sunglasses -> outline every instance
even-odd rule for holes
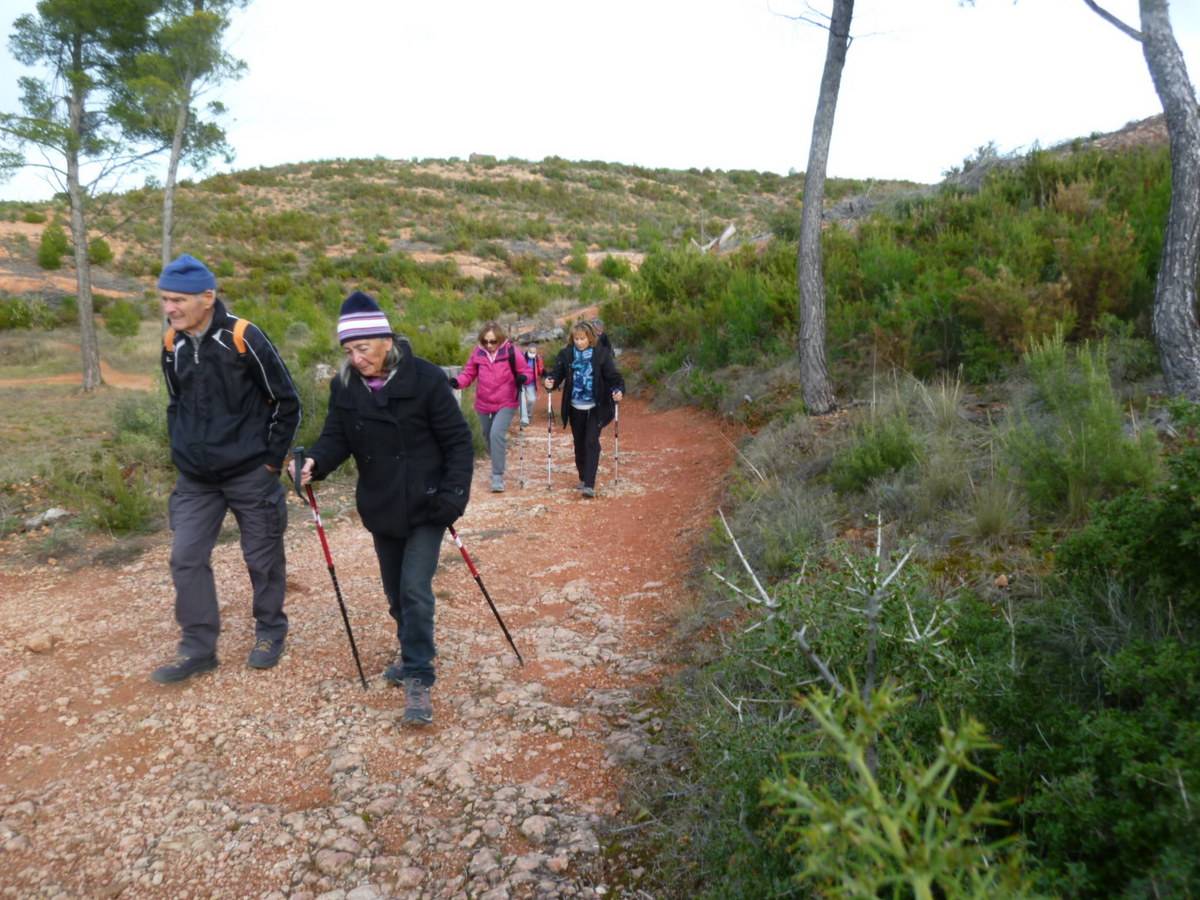
[[[496,345],[500,342],[496,339],[485,339],[481,342],[486,346]]]

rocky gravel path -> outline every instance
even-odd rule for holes
[[[0,574],[0,897],[144,897],[441,898],[596,897],[617,893],[601,879],[605,834],[618,817],[625,762],[648,752],[657,721],[646,694],[672,667],[672,634],[694,548],[706,531],[732,450],[711,421],[685,409],[658,414],[627,400],[621,424],[620,484],[613,484],[612,428],[606,430],[598,499],[587,501],[576,494],[569,436],[555,427],[553,490],[547,490],[544,410],[526,433],[523,489],[514,446],[507,493],[487,493],[486,462],[477,463],[473,500],[458,528],[527,663],[521,668],[453,544],[446,542],[437,579],[439,668],[433,727],[403,728],[401,693],[378,677],[396,649],[369,537],[356,520],[349,484],[322,485],[318,497],[369,684],[365,693],[357,679],[327,571],[307,510],[292,495],[288,536],[290,638],[281,665],[263,673],[243,665],[252,642],[247,581],[234,531],[213,557],[224,618],[219,669],[182,685],[155,686],[146,675],[172,653],[175,637],[165,535],[136,561],[117,568],[65,569],[4,561]]]

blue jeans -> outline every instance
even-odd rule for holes
[[[388,600],[390,614],[397,624],[397,636],[401,646],[402,678],[417,677],[424,685],[432,685],[435,680],[433,660],[436,654],[434,638],[435,598],[431,582],[436,571],[445,528],[421,524],[415,527],[407,537],[402,539],[373,535],[384,590]]]

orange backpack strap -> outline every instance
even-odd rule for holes
[[[244,355],[247,350],[247,346],[245,336],[245,331],[251,323],[247,320],[243,318],[238,318],[232,330],[232,335],[234,343],[239,355]]]
[[[232,330],[232,335],[234,344],[240,356],[247,352],[247,345],[245,337],[245,331],[251,323],[247,319],[238,318]],[[163,333],[163,341],[164,349],[169,353],[174,352],[175,345],[176,329],[170,327]]]

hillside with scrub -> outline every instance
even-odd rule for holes
[[[419,885],[428,897],[506,889],[506,896],[1186,897],[1200,892],[1200,719],[1200,572],[1193,572],[1200,526],[1200,407],[1166,398],[1148,325],[1170,194],[1168,149],[1161,141],[1099,136],[1007,160],[982,151],[937,185],[831,181],[823,240],[830,364],[840,408],[827,416],[807,416],[798,387],[796,245],[803,177],[750,172],[672,171],[563,160],[326,161],[220,175],[180,187],[174,245],[211,263],[230,307],[275,337],[305,396],[304,443],[320,428],[339,303],[354,288],[370,291],[420,354],[442,365],[459,365],[489,318],[555,352],[565,323],[599,310],[647,427],[621,436],[629,481],[598,504],[621,551],[612,572],[577,533],[556,492],[516,491],[469,528],[506,565],[532,565],[517,541],[523,515],[547,516],[536,529],[555,557],[536,563],[537,599],[521,605],[514,637],[538,645],[537,671],[485,669],[501,687],[485,702],[459,688],[454,725],[469,771],[452,774],[450,759],[411,775],[425,802],[440,777],[480,793],[437,837],[387,837],[384,782],[288,795],[293,808],[350,809],[401,864],[322,865],[320,840],[280,869],[283,894]],[[82,397],[60,379],[75,367],[62,204],[0,206],[0,363],[5,580],[11,596],[22,574],[59,570],[51,595],[162,561],[165,495],[171,483],[161,391],[155,378],[160,327],[154,290],[161,193],[152,186],[97,200],[93,252],[108,388]],[[534,722],[540,779],[525,793],[486,792],[488,764],[470,724],[507,705],[505,778],[526,749],[514,723]],[[348,715],[328,724],[331,761],[353,752],[374,766],[392,745],[374,725],[334,748]],[[649,609],[663,632],[628,652],[620,635],[580,650],[568,625],[611,636]],[[556,822],[561,837],[537,860],[535,826],[498,831],[507,801]],[[56,664],[9,625],[0,678]],[[607,759],[595,803],[576,804],[580,761]],[[26,820],[8,810],[33,799],[0,787],[4,827],[19,838]],[[559,575],[574,553],[588,560],[580,580],[620,582],[608,592]],[[29,738],[0,750],[34,784]],[[235,736],[265,727],[249,707],[225,724]],[[46,887],[14,862],[23,847],[0,855],[0,871]],[[325,681],[323,699],[341,711],[357,700]],[[250,846],[258,826],[241,807],[230,814]],[[189,759],[215,767],[218,748],[190,744]],[[288,819],[269,796],[254,796],[264,816]],[[30,522],[50,505],[69,513],[52,524]]]

